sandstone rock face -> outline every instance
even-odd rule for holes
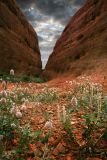
[[[85,5],[76,13],[67,26],[64,30],[61,36],[56,43],[55,47],[52,54],[50,56],[44,72],[44,75],[51,79],[52,78],[56,78],[54,77],[61,75],[59,74],[67,73],[74,76],[78,76],[84,74],[91,74],[94,72],[101,73],[106,73],[107,75],[107,0],[87,0]]]
[[[15,0],[0,0],[0,71],[5,72],[9,72],[10,69],[14,69],[17,74],[29,74],[33,75],[38,74],[41,72],[42,68],[40,52],[39,50],[37,36],[33,28],[27,21],[25,17],[17,5]]]

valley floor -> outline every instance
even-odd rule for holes
[[[7,91],[8,96],[18,107],[22,115],[18,117],[21,129],[25,127],[28,123],[30,126],[30,130],[28,126],[27,130],[20,135],[17,130],[19,129],[13,129],[14,133],[13,137],[9,139],[5,139],[5,134],[3,131],[3,137],[4,135],[2,146],[6,143],[10,146],[5,145],[1,153],[2,160],[8,160],[9,155],[6,157],[5,153],[8,154],[11,154],[11,159],[24,160],[85,160],[83,159],[90,160],[107,160],[107,141],[102,138],[98,140],[98,144],[96,144],[96,150],[92,151],[91,144],[90,136],[88,140],[83,134],[86,134],[87,137],[89,134],[85,132],[84,128],[87,129],[91,123],[93,126],[94,122],[87,124],[88,123],[83,124],[86,119],[81,117],[87,113],[88,116],[87,110],[91,115],[94,110],[89,110],[82,108],[77,108],[77,103],[81,103],[79,98],[80,94],[78,95],[77,91],[75,90],[76,86],[83,85],[89,81],[95,86],[99,87],[99,82],[102,86],[103,93],[107,102],[107,78],[104,76],[100,76],[100,81],[98,76],[89,77],[83,76],[85,77],[79,77],[74,80],[70,78],[65,76],[66,77],[56,79],[46,83],[36,84],[38,83],[18,83],[20,84],[12,83],[8,83],[6,93]],[[103,127],[99,126],[94,132],[92,130],[92,137],[95,137],[95,141],[97,140],[96,136],[102,136],[103,131],[107,126],[104,125]],[[2,95],[3,87],[1,82],[0,87],[1,92],[0,97],[2,100]],[[2,135],[2,126],[0,123],[0,135]],[[72,101],[72,98],[77,96],[77,100]],[[11,92],[15,92],[14,99],[10,95],[14,94]],[[0,117],[1,115],[2,111],[4,115],[5,110],[1,109]],[[3,95],[4,98],[8,99],[7,96]],[[4,105],[1,101],[1,106]],[[91,129],[86,131],[91,132]],[[21,139],[23,140],[23,145],[22,143]],[[13,153],[10,151],[14,151],[14,155]],[[69,126],[69,121],[70,123],[71,126]],[[105,124],[105,121],[102,123]]]

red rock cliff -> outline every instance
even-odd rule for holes
[[[0,0],[0,71],[10,72],[8,71],[11,69],[15,69],[15,72],[18,74],[29,74],[33,75],[38,74],[41,72],[41,61],[40,52],[39,50],[37,36],[33,28],[27,21],[25,17],[17,5],[15,0]]]
[[[87,0],[85,5],[75,14],[67,26],[64,30],[61,36],[58,40],[56,44],[52,54],[50,56],[44,72],[44,75],[48,78],[55,78],[55,77],[64,73],[67,73],[71,75],[78,76],[82,74],[90,74],[96,72],[101,73],[101,74],[105,72],[107,75],[107,0]]]

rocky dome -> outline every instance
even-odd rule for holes
[[[38,45],[38,41],[37,36],[33,28],[27,21],[25,17],[18,6],[15,0],[0,0],[0,71],[5,72],[9,72],[10,69],[14,69],[16,74],[29,74],[33,75],[38,74],[40,73],[42,69],[41,58],[39,49]]]
[[[71,19],[69,23],[64,30],[61,36],[56,43],[53,52],[50,56],[44,72],[44,75],[49,79],[55,78],[55,77],[65,73],[70,75],[77,76],[84,74],[91,74],[95,72],[96,74],[96,72],[100,74],[106,73],[107,75],[107,0],[87,0],[85,4]]]

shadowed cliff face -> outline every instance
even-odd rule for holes
[[[55,77],[65,73],[67,73],[74,76],[78,76],[82,74],[91,74],[95,72],[102,74],[105,73],[107,74],[107,0],[87,0],[86,4],[76,13],[64,30],[61,36],[58,40],[56,44],[52,54],[50,56],[44,72],[44,75],[49,79],[55,78]]]
[[[18,74],[29,74],[33,75],[38,74],[41,72],[42,68],[40,53],[39,49],[38,44],[37,36],[31,25],[28,23],[26,19],[17,5],[15,0],[0,0],[0,71],[2,71],[9,72],[10,68],[15,69],[15,72]]]

